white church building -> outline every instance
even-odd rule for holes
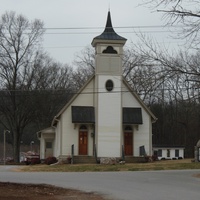
[[[152,155],[152,123],[157,120],[155,116],[141,100],[137,94],[131,88],[123,76],[122,71],[122,67],[123,47],[126,43],[126,39],[118,35],[114,30],[112,26],[110,11],[109,10],[105,29],[102,34],[96,37],[92,41],[92,45],[95,49],[95,73],[84,85],[77,93],[60,111],[54,118],[52,122],[52,126],[37,133],[40,140],[40,155],[42,159],[50,156],[54,156],[60,159],[66,158],[69,156],[80,156],[100,158],[110,157],[114,158],[131,157],[139,157],[145,155]]]

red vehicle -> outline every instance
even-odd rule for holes
[[[27,154],[27,156],[26,154],[23,162],[27,165],[34,164],[40,164],[41,160],[40,162],[40,158],[39,154]]]

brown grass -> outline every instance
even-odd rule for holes
[[[45,164],[36,165],[22,166],[16,169],[18,171],[39,172],[83,172],[112,171],[139,171],[160,170],[173,170],[194,169],[200,169],[200,163],[197,163],[191,162],[191,159],[184,159],[180,160],[171,160],[159,161],[144,163],[135,163],[129,164],[129,163],[122,165],[119,164],[115,165],[110,165],[90,164],[76,164],[72,165],[68,164],[56,165],[43,165]]]

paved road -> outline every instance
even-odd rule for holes
[[[52,173],[36,172],[10,172],[10,168],[5,169],[4,167],[0,166],[0,181],[4,181],[24,183],[44,183],[69,188],[73,188],[89,192],[97,192],[106,195],[111,198],[117,200],[193,200],[200,199],[200,178],[196,178],[192,175],[196,174],[200,174],[200,170],[169,171],[161,171],[139,172],[82,172]]]

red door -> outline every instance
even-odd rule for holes
[[[125,132],[124,135],[124,152],[126,156],[132,156],[133,154],[133,136],[132,132]]]
[[[88,136],[87,131],[80,131],[79,134],[79,155],[87,155],[87,151],[88,141]]]

